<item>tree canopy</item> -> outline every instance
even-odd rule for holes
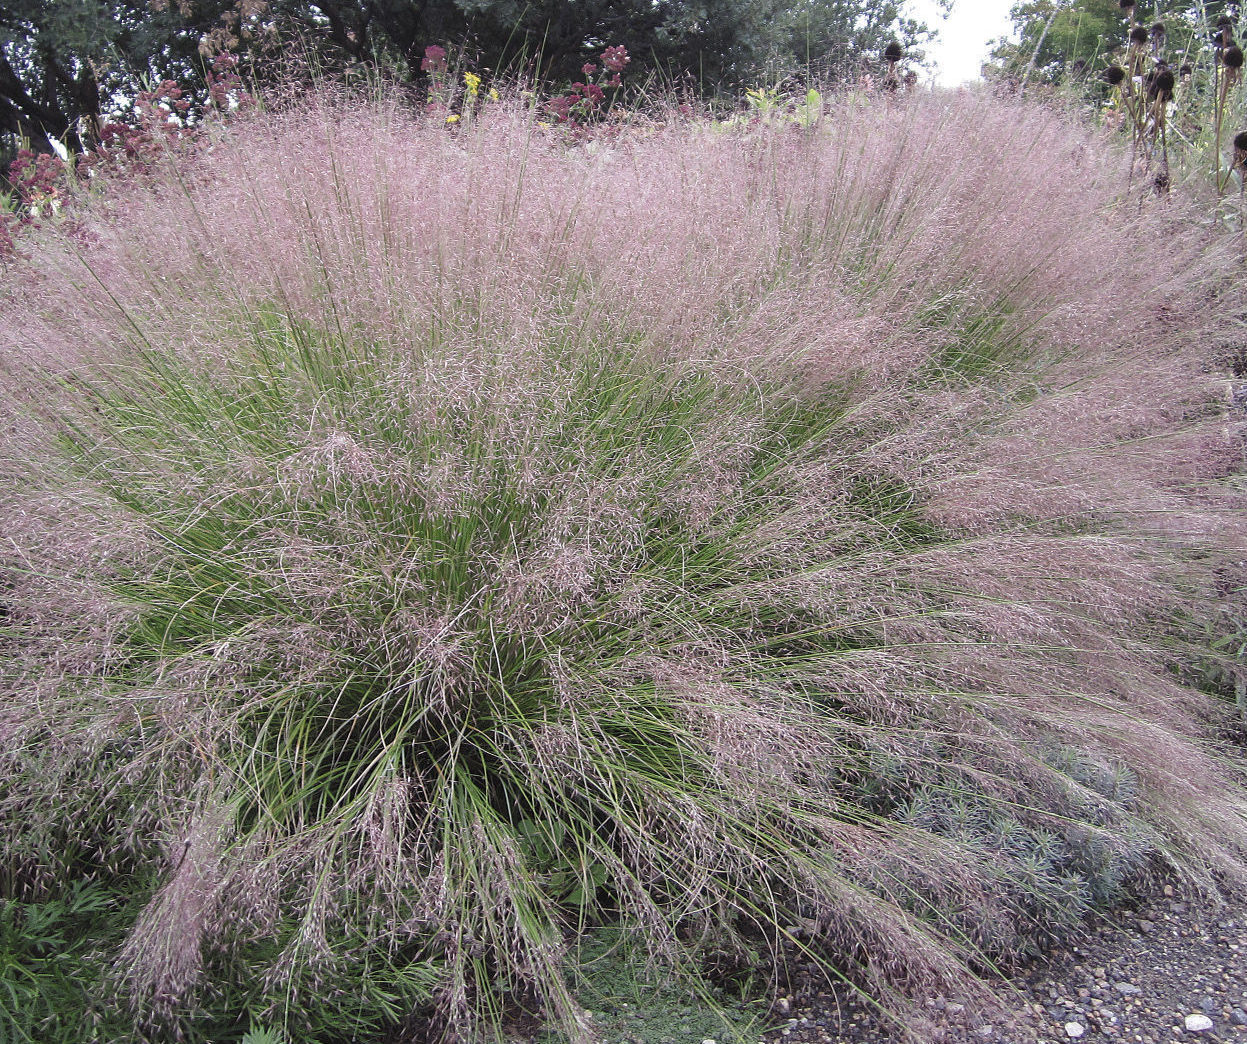
[[[913,47],[928,34],[924,26],[902,16],[897,0],[704,0],[291,0],[0,0],[0,130],[12,141],[25,138],[36,150],[49,151],[55,138],[71,149],[83,149],[100,121],[149,82],[170,79],[201,84],[207,57],[225,49],[251,55],[252,67],[263,72],[278,48],[297,42],[330,68],[377,62],[407,79],[418,80],[426,45],[461,45],[485,69],[525,67],[542,76],[568,80],[603,46],[622,44],[634,58],[633,72],[653,71],[667,77],[687,75],[704,91],[744,83],[768,70],[781,73],[815,63],[821,70],[850,68],[864,56],[875,55],[894,37]]]
[[[1032,82],[1056,82],[1084,67],[1090,70],[1102,68],[1123,52],[1131,21],[1129,11],[1121,7],[1119,0],[1021,0],[1010,10],[1016,40],[999,42],[992,53],[993,64],[1006,75],[1019,78],[1025,76]],[[1218,18],[1224,14],[1237,15],[1237,4],[1230,0],[1200,0],[1150,4],[1140,1],[1134,12],[1134,22],[1149,27],[1160,21],[1165,27],[1165,54],[1173,64],[1193,60],[1211,34]]]

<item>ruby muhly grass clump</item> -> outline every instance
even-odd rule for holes
[[[502,101],[464,130],[326,99],[239,122],[195,181],[108,198],[65,244],[51,237],[5,284],[2,443],[0,790],[7,892],[36,899],[85,878],[116,888],[126,926],[106,978],[139,1035],[196,1039],[255,1018],[326,1036],[405,1031],[473,1037],[527,1005],[579,1040],[593,1035],[576,998],[578,940],[589,927],[625,933],[635,957],[684,974],[752,965],[790,944],[898,1012],[929,989],[988,999],[975,974],[1019,955],[1159,872],[1208,889],[1243,879],[1244,805],[1214,755],[1216,706],[1184,684],[1185,642],[1244,534],[1219,485],[1235,456],[1198,348],[1241,317],[1207,305],[1228,268],[1171,201],[1157,216],[1118,202],[1119,169],[1101,140],[1036,108],[962,95],[869,107],[834,101],[820,129],[721,135],[689,123],[623,133],[606,148],[570,150]]]

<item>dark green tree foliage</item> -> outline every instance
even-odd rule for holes
[[[1028,75],[1031,82],[1056,81],[1074,72],[1075,63],[1082,63],[1081,68],[1105,63],[1101,60],[1125,38],[1129,20],[1116,0],[1023,0],[1012,8],[1011,14],[1016,40],[1002,43],[993,51],[993,59],[1007,75],[1018,78]]]
[[[423,48],[431,43],[464,43],[486,68],[525,67],[552,79],[580,78],[580,67],[606,45],[624,45],[633,59],[633,79],[642,69],[657,72],[670,79],[688,74],[703,91],[740,84],[768,70],[785,72],[811,65],[839,72],[867,56],[874,58],[894,36],[911,48],[929,35],[924,25],[903,17],[899,0],[710,0],[431,0],[422,4],[407,0],[323,0],[311,6],[296,0],[269,0],[271,13],[288,27],[327,42],[351,60],[366,61],[383,54],[402,63],[413,77],[418,77]]]
[[[635,60],[656,68],[686,70],[714,84],[730,78],[763,57],[781,5],[773,0],[534,0],[427,0],[323,0],[313,5],[284,0],[271,0],[268,13],[288,32],[298,33],[306,42],[330,46],[332,57],[364,62],[380,56],[417,77],[425,45],[461,43],[488,68],[530,64],[539,74],[559,78],[580,77],[579,69],[586,59],[606,45],[623,44]]]
[[[880,52],[893,37],[902,43],[909,58],[921,59],[920,45],[934,35],[923,23],[904,17],[901,2],[862,3],[857,0],[799,0],[779,10],[772,35],[774,52],[782,62],[789,62],[799,67],[809,65],[834,75],[854,69],[864,60],[877,61]]]
[[[253,68],[261,72],[272,63],[276,45],[298,44],[331,69],[378,62],[407,79],[418,80],[425,46],[461,44],[482,69],[522,69],[547,79],[578,79],[581,65],[607,45],[623,44],[633,57],[633,80],[648,70],[669,79],[687,74],[704,91],[739,84],[768,70],[786,72],[808,65],[838,71],[876,54],[894,36],[912,45],[923,37],[924,27],[901,17],[898,0],[803,0],[792,6],[777,0],[305,0],[0,0],[0,129],[13,144],[25,137],[36,150],[49,151],[53,137],[76,149],[88,144],[94,127],[148,82],[174,78],[184,87],[201,83],[205,57],[225,49],[251,52]]]

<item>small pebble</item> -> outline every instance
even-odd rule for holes
[[[1068,1037],[1074,1039],[1082,1037],[1085,1032],[1085,1027],[1080,1023],[1071,1021],[1064,1024],[1064,1030]]]
[[[1193,1013],[1186,1016],[1184,1020],[1185,1029],[1190,1032],[1207,1032],[1213,1028],[1213,1021],[1204,1014]]]

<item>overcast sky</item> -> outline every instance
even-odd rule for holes
[[[952,11],[946,22],[933,0],[909,0],[908,8],[913,16],[940,30],[940,39],[928,48],[928,56],[935,68],[935,82],[945,86],[955,86],[979,77],[980,66],[986,59],[990,42],[1010,32],[1009,11],[1014,0],[954,0]]]

